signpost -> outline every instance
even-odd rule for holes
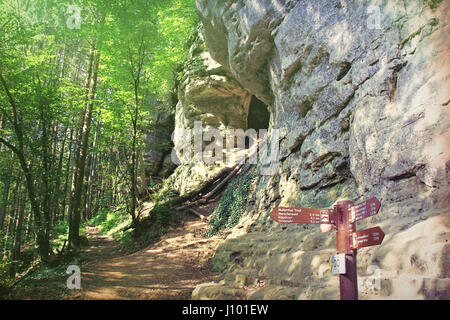
[[[296,208],[276,207],[269,215],[276,221],[280,223],[297,223],[320,224],[331,224],[335,222],[332,218],[333,210],[331,209],[302,208]]]
[[[382,243],[384,236],[384,234],[380,227],[375,227],[367,229],[356,232],[353,233],[353,241],[352,248],[356,249],[364,247],[378,245]]]
[[[281,223],[333,224],[337,229],[336,238],[337,255],[333,256],[330,260],[330,266],[333,273],[339,274],[340,290],[340,296],[341,300],[358,300],[356,257],[357,249],[364,247],[382,244],[384,238],[384,234],[380,227],[375,227],[359,231],[356,231],[356,222],[377,214],[381,206],[380,202],[375,196],[361,203],[355,205],[353,201],[343,201],[337,202],[332,209],[304,208],[299,208],[277,207],[269,214],[274,220]]]
[[[330,268],[333,274],[345,274],[346,272],[346,265],[345,261],[346,261],[344,252],[341,254],[333,255],[330,259]]]
[[[369,217],[377,214],[381,205],[380,201],[375,197],[373,197],[359,204],[353,206],[352,209],[352,217],[355,222]]]

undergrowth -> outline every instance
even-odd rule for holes
[[[67,280],[69,276],[66,271],[69,265],[76,265],[81,266],[82,262],[79,258],[74,258],[54,266],[48,266],[40,263],[34,270],[15,285],[8,294],[0,298],[8,300],[16,300],[29,299],[36,300],[61,299],[66,298],[70,290],[67,287]],[[45,291],[41,289],[45,287]]]
[[[112,237],[116,239],[119,243],[123,244],[127,243],[132,240],[130,234],[131,230],[129,230],[122,232],[123,229],[131,223],[131,217],[126,211],[125,206],[121,206],[113,211],[106,208],[99,211],[97,215],[89,220],[87,224],[99,227],[101,235],[107,235]]]
[[[139,230],[133,229],[122,231],[125,227],[129,226],[132,222],[131,216],[127,213],[125,208],[113,212],[106,210],[101,212],[95,217],[89,221],[89,224],[99,226],[102,234],[114,237],[121,245],[121,250],[125,252],[132,252],[143,248],[159,240],[159,238],[168,232],[169,228],[179,223],[181,220],[170,205],[169,202],[180,195],[171,190],[170,186],[166,186],[161,188],[152,194],[153,207],[148,214],[140,217],[141,223]]]
[[[424,0],[425,3],[432,9],[434,9],[438,7],[442,1],[443,0]]]
[[[244,174],[239,176],[231,181],[225,190],[217,206],[211,215],[209,221],[210,229],[207,236],[211,236],[222,230],[232,228],[238,223],[248,204],[248,197],[252,184],[256,176],[256,169],[254,168]]]
[[[170,227],[175,225],[180,222],[180,218],[175,212],[172,208],[165,203],[157,203],[153,208],[150,213],[148,217],[143,221],[142,229],[139,235],[134,240],[133,246],[137,249],[142,248],[146,246],[159,240],[163,235],[167,233]]]
[[[20,252],[20,258],[16,261],[12,261],[11,258],[5,255],[0,262],[0,288],[8,288],[13,284],[15,280],[20,278],[23,273],[30,269],[35,262],[39,260],[39,255],[37,245],[32,241],[22,245]],[[58,223],[51,227],[50,232],[50,242],[52,250],[55,254],[61,251],[64,246],[67,250],[68,235],[67,231],[69,226],[67,221],[63,221]],[[80,224],[80,232],[82,235],[85,231],[85,223]],[[39,269],[51,267],[40,264]],[[26,284],[26,279],[31,279],[29,275],[23,280]],[[11,236],[7,239],[11,242]],[[4,238],[0,232],[1,239]],[[4,244],[0,243],[1,248]]]

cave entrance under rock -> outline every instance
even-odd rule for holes
[[[263,129],[268,129],[270,117],[270,113],[266,104],[254,96],[252,96],[249,109],[247,121],[247,129],[255,129],[258,133],[258,130]]]
[[[254,96],[252,96],[250,103],[248,115],[247,120],[247,129],[254,129],[256,132],[259,139],[260,137],[259,130],[263,129],[268,130],[269,126],[270,117],[270,113],[268,110],[268,106],[263,102]],[[250,138],[246,136],[245,141],[245,147],[248,148],[250,147]]]

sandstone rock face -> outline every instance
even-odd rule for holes
[[[182,164],[177,169],[170,180],[173,184],[173,188],[181,194],[188,192],[196,188],[203,182],[217,173],[227,164],[219,160],[217,164],[205,164],[202,157],[194,157],[194,136],[196,132],[195,122],[201,122],[201,128],[204,133],[211,129],[217,129],[225,138],[227,130],[241,129],[246,130],[251,96],[236,80],[227,73],[224,67],[215,61],[207,50],[200,27],[193,36],[193,43],[178,75],[177,92],[179,101],[176,107],[175,120],[175,128],[172,139],[178,154],[173,156],[180,159]],[[210,142],[205,140],[201,145],[203,152],[206,146],[214,145],[219,142],[212,138]],[[182,159],[183,151],[189,148],[193,153]],[[220,141],[222,148],[226,147],[225,141]]]
[[[157,177],[166,178],[172,173],[176,166],[174,165],[172,161],[168,162],[167,159],[170,154],[173,144],[172,146],[171,136],[174,129],[174,118],[173,114],[168,114],[164,112],[156,113],[155,123],[144,132],[143,138],[145,146],[143,153],[143,158],[145,166],[146,177]]]
[[[218,298],[220,292],[236,292],[236,298],[339,299],[337,276],[329,274],[328,257],[335,252],[335,234],[321,234],[317,226],[295,225],[280,225],[270,219],[269,213],[275,206],[329,207],[338,199],[347,198],[357,201],[374,196],[381,200],[382,207],[378,215],[358,223],[358,229],[378,225],[386,232],[382,246],[361,249],[358,253],[360,298],[449,298],[450,202],[450,123],[449,110],[450,94],[449,1],[365,1],[223,0],[197,0],[197,6],[205,31],[205,39],[211,55],[237,81],[233,88],[242,87],[268,105],[271,115],[269,134],[279,131],[280,159],[277,173],[270,176],[260,176],[256,193],[249,206],[247,216],[220,247],[211,262],[213,269],[223,272],[224,283],[199,287],[194,298]],[[199,95],[186,84],[184,101],[215,97],[221,98],[220,92]],[[378,286],[369,285],[375,274]],[[246,94],[235,93],[244,100]]]
[[[201,30],[199,30],[192,45],[188,56],[179,75],[179,82],[177,87],[179,100],[176,109],[174,140],[175,144],[175,148],[182,149],[179,145],[185,142],[182,136],[186,131],[193,130],[195,121],[201,121],[204,130],[211,128],[216,128],[224,132],[228,129],[247,129],[247,118],[251,95],[238,82],[228,75],[223,67],[214,60],[206,49]]]

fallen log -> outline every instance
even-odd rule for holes
[[[226,167],[213,177],[207,181],[203,183],[201,187],[188,193],[188,194],[168,200],[163,205],[167,207],[175,207],[174,211],[182,211],[195,206],[205,204],[215,197],[221,189],[233,178],[238,175],[242,168],[244,167],[246,158],[252,158],[257,152],[258,143],[257,142],[251,150],[250,154],[243,155],[236,164],[231,167]],[[135,226],[131,225],[121,230],[123,232],[130,229],[135,228]],[[187,202],[189,201],[193,201],[181,206],[177,207],[176,206]],[[247,168],[241,172],[246,171],[251,167],[247,165]]]
[[[205,200],[208,201],[216,195],[224,186],[226,184],[233,178],[235,177],[244,164],[240,164],[226,177],[211,191],[205,196]]]
[[[185,195],[171,199],[164,203],[165,206],[170,207],[174,207],[183,203],[197,199],[205,194],[207,194],[210,190],[217,182],[222,180],[224,176],[226,177],[236,168],[237,164],[232,167],[228,167],[224,168],[213,177],[207,181],[202,184],[199,188],[190,192]],[[123,232],[136,227],[132,224],[127,226],[119,231]],[[180,210],[174,209],[178,211]]]
[[[244,172],[249,171],[247,170],[251,167],[249,166],[245,169],[243,169],[245,164],[240,164],[235,166],[237,167],[226,177],[211,191],[205,196],[202,198],[193,202],[185,204],[185,205],[175,208],[176,211],[181,211],[191,207],[196,206],[207,204],[210,200],[214,198],[229,181],[241,173]]]
[[[220,190],[229,180],[233,178],[240,169],[241,168],[243,164],[239,165],[236,164],[233,169],[219,184],[215,186],[213,190],[209,192],[206,196],[198,200],[184,205],[179,207],[175,208],[176,211],[181,211],[193,206],[204,204],[206,204],[213,196],[217,194]]]
[[[209,220],[208,217],[205,216],[201,214],[195,210],[191,208],[190,208],[186,211],[189,213],[199,218],[203,221],[207,221]]]

